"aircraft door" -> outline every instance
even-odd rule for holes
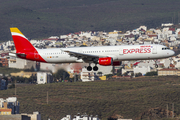
[[[79,53],[83,53],[82,49],[79,49],[78,51]]]
[[[155,44],[152,49],[152,54],[157,54],[157,46]]]
[[[120,48],[119,51],[119,55],[123,55],[123,48]]]

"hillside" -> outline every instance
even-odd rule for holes
[[[149,1],[139,0],[133,1],[135,0],[85,0],[87,1],[81,0],[37,0],[39,1],[31,0],[7,0],[9,1],[0,0],[0,27],[1,25],[0,34],[0,41],[4,41],[11,40],[11,36],[9,31],[9,27],[18,27],[27,37],[31,39],[48,37],[54,35],[67,34],[71,32],[84,31],[90,30],[95,31],[102,31],[123,30],[127,30],[136,28],[141,25],[145,25],[149,27],[157,27],[164,23],[172,22],[177,23],[178,21],[178,13],[180,9],[180,1],[174,0],[153,0]]]
[[[159,108],[166,109],[166,105],[169,104],[169,110],[172,111],[171,106],[174,102],[175,115],[178,116],[180,115],[180,102],[179,104],[180,96],[180,81],[179,77],[146,77],[148,78],[127,79],[103,81],[89,82],[84,83],[80,82],[72,83],[57,83],[42,85],[36,85],[22,86],[22,85],[17,88],[17,96],[20,103],[20,113],[31,113],[34,111],[38,111],[42,114],[42,119],[45,120],[49,117],[53,120],[58,120],[68,114],[74,115],[78,113],[82,114],[86,112],[89,115],[98,115],[103,120],[107,120],[107,118],[116,114],[123,116],[125,118],[137,118],[137,120],[141,117],[145,120],[148,117],[155,119],[161,120],[166,118],[166,114],[162,115],[156,111],[156,115],[145,114],[149,109]],[[0,98],[6,98],[14,95],[14,89],[7,89],[9,90],[0,91]],[[49,104],[46,103],[47,90],[49,95]]]

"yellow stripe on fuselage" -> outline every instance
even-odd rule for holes
[[[23,35],[19,29],[15,27],[11,28],[10,27],[10,31],[15,33],[19,33],[19,34]]]

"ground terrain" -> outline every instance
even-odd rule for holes
[[[179,77],[140,77],[142,78],[126,79],[116,79],[105,81],[86,82],[84,83],[80,82],[68,83],[56,83],[41,85],[18,85],[17,90],[17,97],[20,104],[20,113],[31,113],[34,111],[38,111],[42,114],[42,119],[45,120],[49,117],[53,120],[60,119],[68,114],[74,115],[78,113],[92,115],[99,115],[100,118],[104,120],[114,115],[120,115],[126,118],[141,119],[139,118],[147,119],[148,117],[154,119],[162,119],[166,118],[166,109],[168,103],[169,107],[169,114],[172,110],[172,103],[174,103],[174,108],[176,117],[180,115],[180,102],[179,104],[180,96],[180,81]],[[5,98],[15,96],[14,89],[10,89],[6,90],[0,91],[0,98]],[[47,102],[47,91],[49,96],[48,103]]]

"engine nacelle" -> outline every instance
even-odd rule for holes
[[[120,61],[112,61],[114,60],[110,57],[107,57],[103,58],[99,58],[99,65],[106,66],[110,66],[110,65],[114,66],[118,66],[122,64],[122,62]]]
[[[103,58],[99,58],[99,65],[105,66],[109,66],[113,64],[113,59],[110,57],[107,57]]]

